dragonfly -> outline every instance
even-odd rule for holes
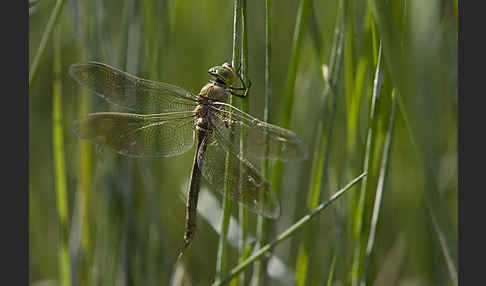
[[[285,161],[293,159],[300,160],[307,158],[307,151],[302,141],[291,131],[259,120],[227,103],[229,96],[246,97],[252,82],[246,86],[240,74],[228,63],[213,67],[208,70],[210,81],[196,94],[174,85],[140,78],[103,63],[97,62],[84,62],[70,65],[69,72],[73,79],[111,104],[124,108],[129,112],[104,112],[90,113],[85,117],[74,122],[72,130],[81,139],[89,139],[102,146],[107,146],[122,155],[130,157],[170,157],[184,153],[193,147],[195,139],[197,141],[186,202],[186,218],[182,251],[190,244],[196,229],[196,213],[201,177],[204,177],[211,187],[234,201],[239,203],[257,214],[270,218],[277,218],[281,212],[279,202],[271,186],[255,166],[254,161],[265,158]],[[227,160],[233,161],[232,168],[226,168]]]

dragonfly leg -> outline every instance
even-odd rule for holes
[[[243,98],[247,96],[245,94],[241,94],[231,91],[229,92],[234,96],[240,97]]]
[[[247,89],[244,81],[242,77],[240,71],[241,65],[240,63],[240,68],[238,70],[237,74],[240,81],[243,87],[241,88],[243,89],[239,88],[242,90],[246,90]],[[251,83],[250,84],[251,86]]]
[[[241,61],[237,70],[237,74],[240,74],[241,68],[242,66]]]
[[[246,87],[245,83],[242,78],[240,73],[237,73],[241,83],[243,87],[236,87],[230,86],[231,91],[230,91],[232,95],[239,97],[246,97],[252,84],[251,80],[248,79],[248,87]],[[242,94],[235,92],[238,91],[244,91],[244,93]]]

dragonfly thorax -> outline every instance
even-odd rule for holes
[[[231,95],[230,91],[228,90],[226,86],[219,84],[215,82],[211,82],[207,84],[200,90],[199,95],[199,96],[203,98],[208,99],[215,101],[226,102],[227,98]]]
[[[210,82],[204,86],[201,90],[198,95],[198,101],[199,105],[195,108],[196,116],[196,125],[198,129],[207,130],[207,118],[209,109],[211,105],[215,102],[226,102],[228,97],[231,93],[224,84],[214,82]]]

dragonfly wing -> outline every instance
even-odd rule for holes
[[[81,85],[93,91],[99,96],[113,104],[124,107],[132,111],[139,113],[156,113],[167,112],[188,111],[193,109],[197,104],[195,96],[184,89],[167,83],[152,81],[136,77],[127,73],[105,64],[96,62],[89,62],[70,65],[69,71],[70,75]]]
[[[223,148],[216,137],[218,134],[208,130],[208,135],[204,137],[203,141],[198,151],[197,158],[198,166],[202,174],[214,189],[225,195],[225,186],[228,185],[228,197],[233,200],[242,204],[255,213],[271,218],[277,218],[280,213],[280,208],[279,203],[269,183],[263,178],[258,170],[248,161],[237,157]],[[231,175],[227,181],[225,177],[225,159],[227,155],[231,157],[233,164]]]
[[[125,113],[109,112],[87,114],[88,116],[75,122],[73,126],[73,132],[82,139],[93,139],[97,144],[105,145],[123,155],[133,157],[167,157],[182,154],[192,147],[194,140],[194,112],[181,112],[153,115],[141,115]]]
[[[240,147],[239,143],[235,144],[231,142],[240,142],[240,138],[242,137],[243,146],[242,151],[246,157],[259,159],[263,158],[278,159],[284,161],[292,159],[301,160],[307,158],[307,151],[302,141],[298,138],[294,132],[259,120],[226,103],[217,102],[212,105],[209,120],[212,128],[216,129],[222,139],[221,143],[226,145],[236,154],[240,154]]]

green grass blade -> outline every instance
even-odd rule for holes
[[[75,244],[71,247],[73,263],[76,267],[73,267],[73,277],[76,277],[74,282],[82,285],[87,284],[92,278],[90,276],[90,269],[92,258],[97,253],[92,249],[96,244],[91,241],[90,224],[90,219],[95,213],[90,211],[91,195],[91,190],[93,186],[93,144],[87,140],[76,140],[77,146],[76,158],[78,179],[75,186],[76,190],[73,220],[75,220],[72,231],[76,236],[74,240]],[[96,33],[86,27],[95,27],[96,22],[94,13],[89,13],[93,7],[91,0],[78,4],[79,11],[82,21],[79,22],[81,34],[81,43],[80,54],[77,56],[82,60],[86,60],[94,53],[95,47],[87,40],[95,37]],[[77,118],[83,118],[90,110],[92,97],[89,93],[88,89],[80,87],[76,96],[77,106]],[[109,280],[111,272],[106,271],[104,277]]]
[[[36,54],[33,60],[33,62],[29,71],[29,94],[32,89],[33,84],[36,77],[41,57],[42,57],[45,51],[47,44],[48,40],[49,40],[58,20],[63,7],[66,1],[62,0],[58,0],[55,5],[52,12],[47,24],[46,28],[43,34]]]
[[[89,260],[91,245],[89,225],[88,219],[89,215],[88,211],[93,177],[92,146],[88,140],[79,140],[77,156],[78,156],[79,179],[77,188],[79,199],[78,201],[79,205],[79,224],[81,228],[80,241],[81,256],[84,262],[80,264],[78,271],[81,282],[86,280],[88,275],[88,270],[86,264]],[[86,89],[80,89],[79,101],[79,117],[85,116],[88,112],[91,101],[90,96]]]
[[[296,23],[292,45],[292,52],[287,78],[285,92],[284,105],[284,109],[281,122],[281,126],[288,129],[290,121],[292,112],[294,97],[294,91],[296,78],[298,67],[300,60],[301,51],[304,35],[306,29],[311,2],[308,0],[301,0],[299,5],[299,9],[297,15]]]
[[[324,88],[323,93],[323,104],[321,110],[322,117],[319,118],[318,127],[318,143],[315,147],[311,172],[311,182],[309,190],[308,210],[315,208],[319,202],[319,198],[321,190],[322,182],[324,181],[323,174],[325,174],[329,156],[330,147],[329,142],[332,134],[334,114],[336,109],[336,89],[339,78],[340,66],[342,55],[342,33],[337,33],[333,45],[333,49],[331,52],[332,57],[329,61],[330,67],[321,63],[322,67],[321,74]],[[340,29],[340,18],[338,18],[336,24],[337,29]],[[326,106],[329,106],[329,110],[326,110]]]
[[[364,91],[364,86],[365,80],[369,66],[368,61],[366,56],[362,56],[359,60],[355,71],[354,84],[352,88],[351,94],[347,94],[347,114],[348,118],[347,123],[347,138],[348,146],[347,146],[349,154],[353,154],[356,149],[355,147],[357,142],[358,129],[359,123],[360,107]]]
[[[438,236],[440,245],[446,261],[450,277],[454,284],[458,285],[457,270],[451,257],[450,250],[446,241],[446,238],[437,221],[437,219],[428,201],[426,201],[428,211],[434,225],[434,229],[435,229]],[[405,108],[402,97],[398,96],[397,98],[398,102],[398,106],[399,112],[401,116],[404,121],[410,143],[412,146],[413,152],[415,156],[415,160],[418,162],[422,160],[420,157],[419,149],[415,139],[413,130]]]
[[[329,164],[331,141],[333,131],[335,110],[337,105],[336,92],[342,56],[342,31],[341,18],[337,16],[336,23],[336,28],[339,32],[335,36],[333,43],[333,49],[331,50],[330,67],[331,72],[329,72],[328,67],[322,63],[322,84],[325,88],[323,91],[321,114],[323,116],[319,118],[314,153],[311,170],[311,181],[307,196],[307,210],[309,211],[317,207],[320,201],[320,195],[323,190]],[[304,236],[299,246],[296,264],[296,284],[304,286],[308,277],[315,277],[312,273],[308,273],[310,250],[314,242],[313,228],[310,224],[304,231]],[[319,50],[319,46],[314,39],[314,46]],[[313,30],[317,32],[319,27],[314,27]],[[316,24],[313,20],[310,25]],[[338,11],[342,10],[340,5]],[[312,38],[317,40],[317,37]]]
[[[59,277],[60,285],[67,286],[71,286],[71,262],[69,250],[69,236],[68,207],[66,185],[66,171],[65,164],[63,130],[62,86],[61,77],[62,79],[61,63],[61,27],[57,26],[54,36],[54,77],[55,77],[53,89],[53,105],[52,109],[53,117],[53,154],[55,182],[55,187],[58,217],[59,239]]]
[[[368,277],[371,260],[371,256],[374,249],[376,230],[380,213],[382,201],[383,193],[385,186],[385,181],[387,177],[387,173],[389,161],[389,157],[391,148],[393,131],[395,122],[397,99],[398,95],[395,95],[395,90],[392,91],[392,109],[388,125],[388,128],[383,149],[383,153],[378,180],[377,187],[375,194],[374,204],[367,244],[364,261],[365,265],[364,272],[362,276],[360,285],[365,286]]]
[[[322,38],[321,33],[318,22],[316,18],[316,14],[315,9],[311,9],[309,19],[309,30],[313,45],[315,49],[317,58],[318,58],[318,62],[322,64],[323,63],[325,62],[324,51],[324,50],[321,43],[322,43]]]
[[[271,84],[271,43],[272,19],[271,15],[272,7],[272,0],[265,0],[265,68],[264,91],[265,89],[264,98],[264,112],[263,121],[268,123],[269,117],[269,109],[270,99],[272,91]],[[253,275],[250,284],[254,286],[265,284],[265,276],[263,275],[266,269],[267,265],[266,261],[258,260],[253,267]],[[268,233],[268,222],[266,218],[262,216],[257,216],[257,243],[256,248],[258,249],[266,240]],[[269,172],[269,162],[267,158],[265,158],[262,163],[262,174],[264,178],[268,178]],[[268,153],[268,148],[265,152]]]
[[[447,245],[446,238],[437,221],[436,215],[435,215],[431,206],[427,202],[427,207],[433,223],[435,231],[436,231],[438,236],[442,252],[443,252],[451,280],[452,281],[454,285],[458,285],[458,281],[457,270],[454,264],[454,262],[451,256],[449,248]]]
[[[290,122],[294,97],[294,91],[297,71],[299,62],[300,62],[301,49],[309,13],[310,7],[310,0],[301,0],[299,6],[294,33],[290,62],[287,77],[286,85],[285,89],[284,108],[280,125],[284,128],[288,128]],[[272,186],[278,197],[280,192],[281,180],[283,168],[283,164],[281,160],[274,163],[272,178]]]
[[[348,147],[350,151],[354,146],[356,132],[355,119],[350,115],[354,114],[353,109],[357,104],[357,94],[354,93],[354,89],[356,72],[354,62],[354,46],[355,42],[354,39],[356,35],[354,33],[356,32],[354,28],[355,20],[352,14],[353,14],[355,7],[355,1],[346,1],[343,9],[344,17],[344,22],[345,29],[344,33],[343,64],[344,65],[343,69],[344,73],[343,82],[345,93],[347,116],[347,127],[346,125]]]
[[[155,5],[154,1],[148,0],[144,0],[142,4],[143,6],[144,18],[144,25],[145,33],[144,37],[145,45],[147,56],[148,73],[151,78],[155,79],[159,78],[159,51],[158,47],[160,43],[160,33],[156,29],[157,25],[156,24],[157,19],[156,18]]]
[[[221,230],[221,234],[219,238],[218,247],[216,266],[216,273],[215,282],[219,281],[225,271],[227,263],[226,250],[226,238],[229,226],[229,221],[231,212],[231,208],[229,196],[225,195],[223,198],[223,216]],[[233,42],[233,47],[232,66],[237,70],[240,63],[241,37],[241,17],[242,11],[241,4],[241,0],[235,0],[234,3]],[[231,187],[230,183],[232,179],[231,176],[234,163],[231,156],[226,156],[225,179],[225,192],[227,193]],[[234,103],[233,97],[230,97],[229,104],[233,105]]]
[[[252,263],[261,258],[269,251],[273,249],[276,246],[284,241],[310,222],[313,218],[319,214],[347,191],[364,177],[366,176],[366,173],[363,173],[357,177],[350,182],[343,188],[338,191],[328,199],[328,200],[321,204],[311,212],[303,217],[295,223],[285,231],[279,235],[271,242],[265,245],[261,248],[255,253],[246,260],[238,265],[230,271],[228,276],[221,280],[214,283],[213,286],[223,285],[251,265]]]
[[[291,117],[293,104],[295,84],[298,66],[300,59],[302,43],[308,20],[308,17],[311,4],[309,0],[301,0],[298,9],[292,45],[292,49],[285,90],[284,104],[284,108],[280,125],[284,128],[288,128]],[[283,164],[280,160],[274,163],[272,178],[272,185],[275,192],[278,196],[280,192],[282,172],[283,172]]]
[[[334,253],[333,258],[331,263],[331,267],[329,271],[329,273],[328,280],[326,285],[329,286],[333,285],[332,284],[335,268],[336,254],[337,253]]]
[[[242,0],[242,44],[241,63],[242,67],[241,71],[243,80],[248,83],[248,36],[247,9],[247,5],[246,0]],[[248,212],[246,208],[239,204],[239,216],[241,228],[240,236],[239,255],[239,261],[242,262],[247,258],[249,254],[247,250],[246,240],[248,233]],[[247,132],[246,128],[242,128],[241,132],[240,141],[240,152],[242,157],[246,157],[243,151],[245,148],[246,136]],[[249,94],[246,98],[241,100],[241,110],[247,113],[249,112],[250,99]],[[243,271],[239,276],[239,281],[234,280],[235,284],[245,285],[245,274]]]
[[[381,92],[381,88],[383,81],[382,47],[380,42],[378,58],[374,80],[368,122],[368,128],[366,142],[364,163],[363,164],[363,172],[367,173],[370,167],[371,148],[374,140],[375,124],[375,112],[378,98]],[[358,279],[361,268],[361,259],[362,237],[361,232],[362,228],[367,184],[367,178],[365,178],[361,185],[361,190],[354,220],[353,236],[356,242],[354,248],[353,265],[352,263],[351,273],[352,285],[358,285],[359,280]]]
[[[284,109],[280,125],[284,128],[288,128],[290,122],[293,104],[295,83],[298,65],[300,61],[301,48],[309,12],[310,6],[310,1],[306,0],[301,0],[298,11],[294,33],[290,63],[287,75],[284,103]],[[283,170],[283,164],[280,160],[274,163],[272,178],[272,186],[278,197],[280,192],[282,172]]]

